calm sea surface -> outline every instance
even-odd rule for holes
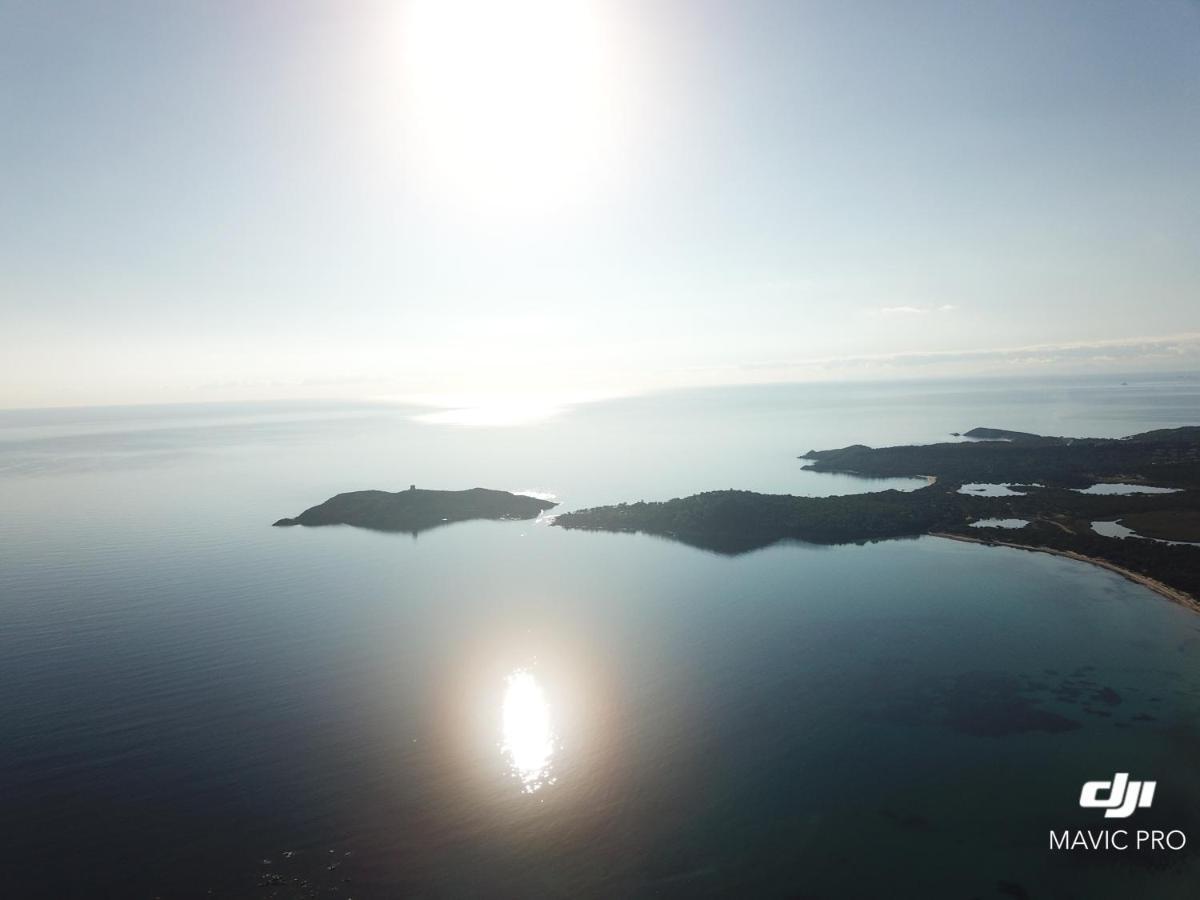
[[[1055,434],[1107,436],[1200,422],[1200,377],[744,388],[675,393],[579,407],[543,421],[504,429],[417,423],[413,409],[325,404],[171,407],[0,413],[0,896],[9,897],[775,897],[1195,897],[1200,876],[1200,618],[1113,574],[1061,558],[930,538],[831,548],[790,543],[731,558],[644,536],[567,532],[539,523],[464,523],[412,535],[268,526],[342,490],[486,487],[553,494],[567,508],[728,488],[819,495],[921,485],[806,473],[795,456],[815,447],[935,441],[979,425]],[[1189,848],[1172,854],[1050,852],[1048,830],[1112,825],[1077,804],[1081,783],[1121,772],[1159,782],[1155,802],[1128,825],[1188,830]]]

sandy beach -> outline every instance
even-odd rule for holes
[[[1129,580],[1144,586],[1173,602],[1200,614],[1200,601],[1187,592],[1174,588],[1148,576],[1119,566],[1106,560],[1069,551],[1005,541],[992,540],[939,532],[930,532],[931,536],[964,542],[1006,547],[1061,556],[1094,565],[1116,573]]]

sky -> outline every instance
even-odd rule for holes
[[[316,397],[412,400],[445,406],[544,400],[558,402],[684,386],[798,380],[1200,370],[1200,4],[1183,0],[903,2],[712,0],[410,0],[406,2],[0,2],[0,408]]]

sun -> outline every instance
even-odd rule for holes
[[[613,5],[591,0],[410,0],[401,19],[403,135],[406,176],[444,200],[481,212],[539,212],[575,203],[601,192],[614,174],[628,136],[630,108],[629,70]]]

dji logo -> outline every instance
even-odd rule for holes
[[[1149,808],[1152,803],[1156,785],[1154,781],[1138,782],[1129,780],[1129,773],[1116,773],[1112,781],[1092,781],[1084,784],[1080,796],[1079,805],[1084,808],[1104,808],[1106,818],[1125,818],[1130,816],[1136,808]],[[1098,795],[1109,790],[1108,797],[1102,798]]]
[[[1181,830],[1139,829],[1134,832],[1121,828],[1105,828],[1096,830],[1069,829],[1058,832],[1051,829],[1049,835],[1049,850],[1088,851],[1165,850],[1178,851],[1184,849],[1187,842],[1187,835]],[[1111,781],[1095,781],[1084,783],[1078,804],[1083,808],[1104,809],[1106,818],[1124,819],[1132,815],[1135,809],[1151,807],[1157,783],[1153,781],[1129,781],[1129,773],[1117,772]]]

